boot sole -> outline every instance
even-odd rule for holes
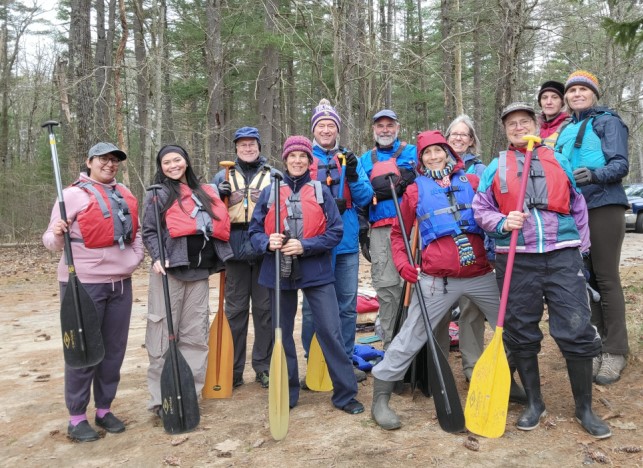
[[[590,433],[583,425],[580,419],[578,418],[576,418],[576,420],[579,424],[588,434],[597,439],[603,439],[611,437],[612,435],[611,431],[610,430],[607,434],[601,435],[595,435]]]
[[[545,410],[539,417],[538,421],[537,422],[534,426],[527,427],[515,425],[520,430],[526,431],[530,431],[535,429],[539,426],[541,419],[542,419],[547,415],[547,411]]]

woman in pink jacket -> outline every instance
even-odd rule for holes
[[[121,162],[126,159],[126,154],[111,143],[97,143],[89,151],[85,170],[72,185],[62,191],[68,220],[61,219],[58,202],[54,205],[47,231],[43,234],[43,243],[49,250],[62,251],[64,246],[64,231],[70,233],[75,268],[78,278],[95,304],[101,328],[105,351],[105,358],[95,366],[77,369],[65,365],[65,400],[70,416],[68,435],[73,441],[96,441],[100,437],[87,421],[86,412],[90,399],[90,392],[93,385],[96,410],[95,424],[108,432],[117,433],[125,431],[125,425],[110,410],[120,379],[120,369],[125,355],[132,305],[132,290],[131,275],[143,259],[144,251],[138,224],[138,206],[135,198],[128,189],[114,180]],[[58,267],[58,276],[62,299],[68,282],[68,269],[63,255]],[[104,217],[104,210],[110,210],[110,216]]]

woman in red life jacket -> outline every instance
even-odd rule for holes
[[[164,188],[156,191],[161,214],[162,242],[165,248],[166,264],[161,266],[152,192],[146,197],[143,224],[143,241],[152,259],[152,268],[150,272],[146,345],[149,359],[148,376],[148,387],[151,396],[148,405],[150,410],[160,415],[161,401],[160,381],[165,352],[168,348],[168,332],[161,275],[168,275],[173,324],[178,343],[178,348],[192,370],[197,394],[201,393],[205,380],[208,349],[209,275],[223,270],[223,262],[232,256],[232,251],[228,243],[230,232],[230,223],[227,209],[213,186],[200,183],[194,172],[187,152],[180,146],[168,145],[161,148],[156,158],[157,170],[154,182]]]
[[[62,251],[64,246],[63,232],[69,231],[76,274],[95,305],[100,322],[106,357],[98,364],[87,368],[75,369],[65,366],[65,400],[70,416],[68,434],[71,439],[79,441],[95,441],[100,437],[87,421],[86,412],[90,399],[90,391],[93,386],[96,411],[95,424],[107,431],[115,433],[125,431],[125,425],[110,410],[120,379],[120,370],[126,349],[132,305],[132,290],[131,275],[143,259],[144,251],[138,226],[138,204],[132,193],[115,179],[121,161],[126,160],[126,154],[111,143],[98,143],[89,150],[85,173],[81,173],[77,181],[63,191],[67,220],[60,219],[59,204],[55,203],[47,231],[43,234],[43,243],[49,250]],[[62,299],[68,282],[68,269],[63,255],[59,264],[58,273]]]
[[[293,335],[295,318],[298,305],[298,291],[302,290],[310,305],[314,328],[327,364],[333,387],[332,403],[338,408],[350,414],[363,413],[364,406],[356,400],[357,384],[352,363],[345,351],[342,337],[338,304],[334,286],[335,278],[331,263],[332,249],[340,243],[343,231],[343,223],[336,203],[328,187],[311,178],[309,169],[313,161],[311,141],[303,136],[291,136],[285,141],[282,156],[287,168],[280,186],[280,232],[275,232],[274,184],[262,191],[253,214],[249,230],[252,245],[256,252],[265,255],[259,277],[259,285],[269,288],[273,307],[273,325],[275,321],[274,303],[276,275],[280,275],[281,303],[280,323],[283,335],[283,345],[287,361],[289,385],[289,404],[291,409],[297,405],[300,389],[296,349]],[[274,252],[279,248],[282,252],[282,267],[276,272]],[[291,264],[283,262],[289,259]]]

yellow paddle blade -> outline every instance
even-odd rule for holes
[[[326,362],[318,340],[314,333],[311,343],[308,358],[306,380],[306,384],[310,390],[323,392],[333,390],[333,385],[328,371],[328,367]]]
[[[272,437],[276,440],[281,440],[285,438],[288,432],[289,416],[289,392],[287,363],[282,342],[282,332],[281,328],[275,328],[275,341],[270,365],[269,396],[269,424]]]
[[[492,340],[489,344],[476,364],[473,371],[465,408],[465,425],[468,430],[483,437],[496,438],[502,436],[505,430],[510,390],[510,372],[503,344],[501,327],[497,327]]]
[[[232,394],[234,354],[232,333],[226,316],[222,309],[217,314],[210,328],[209,339],[209,347],[207,367],[204,386],[202,393],[203,398],[209,399],[216,398],[230,398]]]

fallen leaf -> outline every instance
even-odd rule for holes
[[[553,419],[549,418],[544,422],[544,426],[546,430],[552,429],[557,427],[556,423]]]
[[[173,466],[180,466],[181,463],[180,458],[173,456],[167,455],[169,456],[165,456],[163,460],[166,465]]]
[[[226,439],[226,440],[214,446],[215,449],[222,452],[228,452],[236,450],[240,445],[242,443],[238,440],[234,440]]]
[[[259,439],[253,443],[252,446],[254,448],[258,448],[262,446],[264,444],[265,440],[263,439]]]
[[[463,443],[464,447],[470,450],[475,451],[479,451],[480,447],[479,442],[476,438],[470,435]]]
[[[638,453],[642,450],[640,446],[625,446],[614,449],[613,450],[628,453]]]
[[[611,462],[610,458],[604,453],[602,451],[595,449],[591,449],[587,451],[590,458],[599,463],[607,464]]]
[[[35,377],[34,381],[39,382],[45,382],[49,381],[50,377],[50,374],[42,374]]]
[[[621,416],[621,414],[617,412],[610,411],[602,417],[602,420],[606,420],[619,417]]]
[[[172,439],[171,442],[170,442],[172,446],[177,446],[183,443],[189,439],[189,437],[187,436],[182,436]]]
[[[614,427],[625,430],[636,430],[637,426],[632,422],[622,422],[618,420],[614,420],[616,421],[610,421],[610,424]]]
[[[232,457],[232,453],[228,451],[221,451],[217,450],[216,452],[216,456],[219,458],[230,458]]]

